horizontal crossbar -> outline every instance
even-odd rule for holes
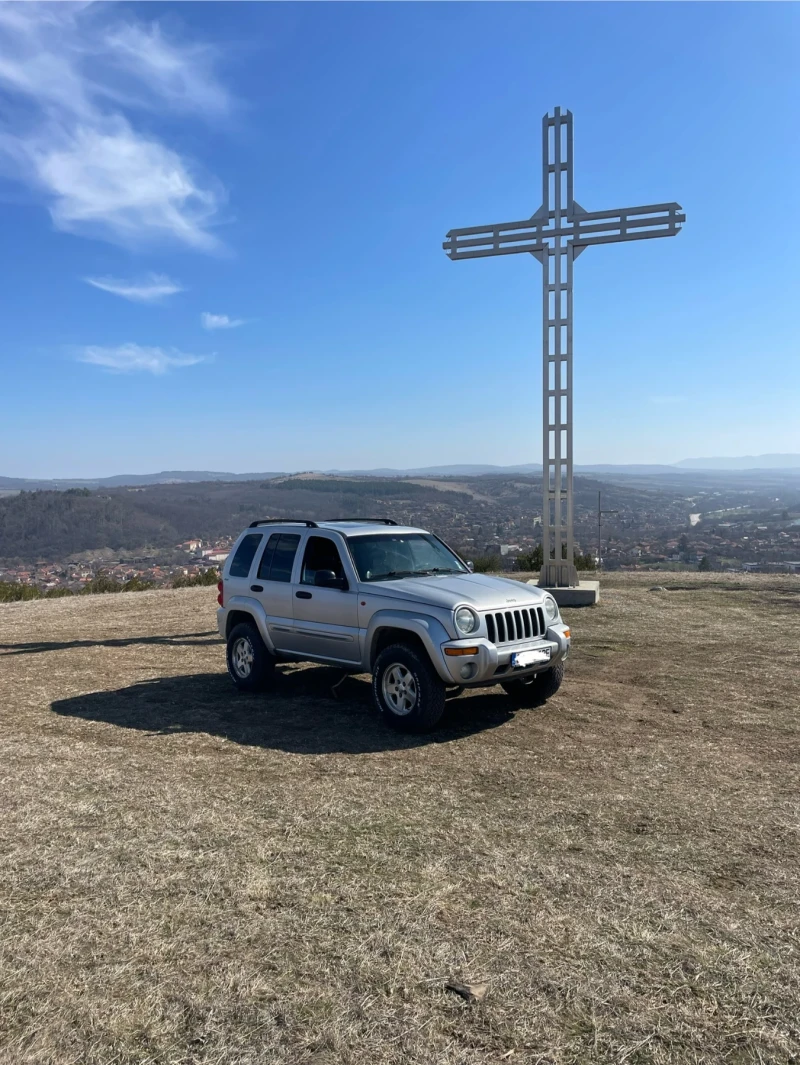
[[[493,255],[544,251],[548,240],[565,239],[577,246],[677,235],[686,217],[678,203],[626,208],[601,212],[575,212],[566,224],[554,225],[541,214],[523,221],[472,227],[450,231],[442,246],[451,259],[481,257]]]
[[[513,254],[525,252],[534,253],[548,251],[547,245],[540,242],[531,242],[527,244],[518,244],[510,246],[496,248],[491,246],[479,250],[465,251],[460,251],[455,248],[451,250],[450,242],[446,242],[442,245],[451,260]]]
[[[531,228],[539,224],[543,225],[547,224],[543,218],[540,224],[535,216],[522,220],[508,222],[491,225],[474,226],[451,230],[447,232],[446,237],[449,238],[474,235],[496,231],[501,232],[512,230],[518,230],[527,228]]]
[[[536,226],[521,230],[504,232],[482,231],[484,235],[466,239],[455,238],[458,249],[484,246],[488,244],[496,244],[500,245],[525,241],[540,241],[550,238],[572,238],[582,243],[585,235],[618,231],[624,239],[625,230],[655,228],[662,229],[666,227],[675,228],[684,220],[685,216],[681,216],[631,218],[609,223],[584,224],[582,217],[576,218],[574,223],[570,225],[548,228]],[[444,248],[452,247],[453,237],[443,243]]]
[[[678,213],[682,210],[681,205],[675,202],[667,203],[629,207],[619,209],[591,212],[579,211],[579,218],[589,220],[597,220],[628,215],[655,214],[659,213],[674,212]]]
[[[595,212],[585,212],[580,210],[573,216],[576,220],[589,222],[599,220],[636,216],[674,213],[682,221],[686,221],[680,204],[674,202],[663,204],[647,205]],[[446,238],[475,235],[496,231],[500,233],[512,230],[537,229],[548,224],[542,209],[527,219],[485,225],[452,229],[446,233]],[[549,211],[549,218],[555,217],[555,211]],[[562,213],[570,217],[565,209]]]
[[[662,237],[671,237],[680,232],[680,227],[671,227],[667,229],[662,229],[593,236],[581,237],[570,242],[577,247],[583,247],[599,244]]]

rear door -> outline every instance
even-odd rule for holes
[[[292,639],[293,647],[299,654],[354,663],[360,661],[358,618],[358,600],[355,577],[348,557],[345,562],[338,544],[334,538],[321,532],[308,535],[304,545],[302,559],[293,589],[294,633]],[[314,582],[317,570],[332,570],[337,577],[344,578],[346,589],[316,586]]]
[[[291,650],[293,626],[292,593],[292,577],[295,558],[300,540],[300,534],[275,532],[269,536],[260,557],[257,570],[253,575],[253,581],[248,594],[254,595],[261,603],[267,615],[267,627],[276,650]]]

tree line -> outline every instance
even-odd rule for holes
[[[514,558],[518,571],[535,571],[541,569],[543,564],[543,547],[540,543],[532,551],[519,553]],[[478,556],[472,559],[475,571],[482,573],[498,571],[501,556],[494,554],[490,555]],[[590,552],[583,553],[574,551],[574,563],[577,570],[582,571],[596,570],[596,559]],[[566,545],[562,545],[562,558],[566,559]]]
[[[360,497],[402,499],[412,501],[438,501],[443,495],[453,505],[470,503],[472,497],[467,493],[455,491],[443,491],[431,485],[423,485],[396,479],[387,480],[303,479],[297,478],[276,483],[266,482],[260,486],[275,491],[310,491],[321,494]]]

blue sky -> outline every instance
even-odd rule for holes
[[[4,293],[0,473],[18,476],[83,476],[182,468],[240,471],[540,460],[540,265],[527,255],[450,264],[440,246],[447,229],[528,216],[540,205],[540,116],[558,103],[575,113],[575,196],[587,210],[678,200],[688,215],[678,238],[590,248],[575,267],[575,457],[577,462],[671,462],[687,456],[800,451],[800,331],[798,327],[800,139],[800,7],[787,4],[147,4],[0,6],[0,254]]]

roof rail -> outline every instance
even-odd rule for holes
[[[347,523],[351,522],[356,523],[373,523],[384,524],[390,526],[396,526],[397,522],[391,519],[385,518],[335,518],[333,519],[325,519],[325,523]]]
[[[249,528],[254,528],[265,525],[274,524],[299,524],[311,528],[317,528],[318,526],[316,522],[305,519],[283,518],[274,518],[272,519],[264,519],[256,520],[250,523]]]

